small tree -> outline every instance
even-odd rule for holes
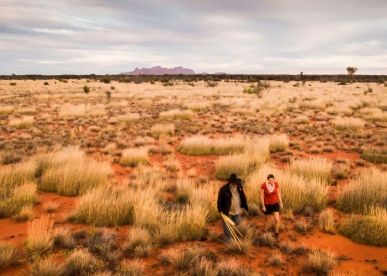
[[[358,69],[359,68],[353,67],[347,67],[346,69],[349,77],[352,83],[352,78],[354,74],[355,74]]]

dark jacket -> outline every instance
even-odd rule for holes
[[[227,183],[219,189],[217,204],[218,211],[223,213],[228,216],[230,210],[231,204],[232,194],[230,188],[231,184]],[[242,185],[238,183],[237,186],[237,190],[240,196],[240,207],[246,209],[244,210],[248,211],[248,207],[246,198]]]

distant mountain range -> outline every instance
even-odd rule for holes
[[[154,66],[156,67],[146,68],[135,68],[133,71],[124,73],[122,74],[129,75],[177,75],[181,74],[186,75],[196,74],[195,73],[192,69],[186,68],[180,66],[172,68],[167,68],[159,66]]]

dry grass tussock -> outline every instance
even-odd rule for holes
[[[105,106],[102,104],[91,105],[87,104],[80,104],[76,105],[70,104],[65,104],[60,108],[59,113],[59,117],[66,118],[82,117],[91,116],[102,116],[106,114]]]
[[[160,123],[152,126],[150,131],[153,137],[158,137],[162,135],[173,135],[175,132],[175,125],[173,124],[164,123]]]
[[[48,192],[56,192],[62,195],[73,196],[83,194],[92,188],[107,183],[108,177],[112,171],[108,163],[103,163],[92,160],[85,157],[82,151],[74,147],[70,147],[56,153],[40,156],[36,159],[39,163],[40,172],[38,173],[42,175],[39,187],[40,190]]]
[[[317,274],[318,275],[328,275],[329,273],[337,263],[336,258],[334,254],[330,252],[327,252],[315,249],[316,250],[312,250],[308,255],[308,258],[305,265],[304,266],[304,270],[308,272],[312,272]]]
[[[332,169],[332,162],[325,158],[310,158],[297,160],[292,161],[289,169],[291,173],[301,176],[308,179],[317,179],[323,182],[328,183],[331,175]]]
[[[387,172],[376,169],[371,169],[359,175],[356,179],[352,181],[346,186],[343,189],[339,194],[337,200],[337,204],[338,208],[346,212],[359,213],[368,213],[370,209],[377,207],[381,207],[387,209]]]
[[[127,166],[133,167],[138,165],[141,164],[147,164],[149,163],[149,159],[148,154],[149,148],[147,147],[139,147],[137,148],[130,148],[126,149],[122,152],[122,156],[120,162],[122,165]]]
[[[340,131],[359,131],[364,128],[365,123],[364,122],[364,121],[358,118],[346,117],[336,117],[332,122],[336,129]]]
[[[14,111],[14,107],[10,105],[2,105],[4,106],[0,106],[0,115],[6,115],[10,114]]]
[[[140,114],[138,113],[127,113],[129,114],[120,115],[114,118],[116,120],[121,123],[128,123],[135,122],[139,120],[140,120]]]
[[[260,186],[265,181],[268,174],[274,174],[280,186],[285,211],[296,212],[301,212],[307,207],[311,207],[316,211],[321,210],[325,207],[327,199],[327,191],[328,193],[327,185],[319,179],[315,178],[309,179],[299,175],[293,174],[286,170],[282,171],[272,167],[264,165],[254,172],[246,179],[245,190],[248,201],[260,206]]]
[[[160,113],[159,116],[162,119],[176,119],[191,120],[194,116],[195,115],[193,111],[192,110],[188,110],[172,109],[173,110],[165,111]]]
[[[17,265],[20,261],[21,256],[17,248],[13,245],[7,243],[1,242],[0,245],[0,269],[3,269],[12,266]]]
[[[184,154],[189,155],[212,155],[210,154],[219,155],[223,155],[242,152],[244,150],[246,143],[246,138],[240,136],[224,138],[214,139],[204,136],[193,136],[184,139],[178,147],[178,151]]]
[[[24,116],[20,118],[15,118],[10,120],[9,122],[9,126],[11,127],[20,128],[26,128],[31,127],[34,121],[34,117],[32,116]]]
[[[27,223],[27,238],[25,242],[25,250],[27,257],[34,259],[35,258],[43,255],[47,253],[52,249],[53,245],[53,226],[54,222],[49,215],[44,215],[39,218]]]
[[[170,243],[176,241],[181,241],[198,239],[204,235],[206,223],[210,207],[215,214],[215,206],[210,205],[207,198],[208,195],[203,192],[193,191],[194,202],[203,202],[203,206],[198,204],[194,205],[188,204],[182,208],[169,210],[165,208],[160,200],[160,194],[166,186],[158,174],[145,171],[140,173],[141,180],[129,186],[109,187],[102,186],[89,192],[80,198],[80,200],[72,217],[76,221],[83,222],[97,226],[111,226],[129,224],[142,228],[147,229],[156,242],[165,243]]]
[[[277,134],[269,136],[270,146],[270,152],[274,153],[277,152],[282,152],[287,150],[289,146],[289,140],[287,135],[285,134]]]
[[[355,241],[360,243],[373,245],[380,246],[387,246],[387,210],[384,208],[377,207],[371,209],[367,215],[352,215],[348,218],[344,220],[339,229],[339,232],[345,236]]]
[[[334,233],[335,231],[335,222],[333,212],[330,210],[324,210],[320,213],[319,218],[319,225],[321,230],[328,233]]]
[[[268,160],[270,156],[269,147],[270,143],[268,139],[262,138],[250,142],[245,147],[243,152],[241,153],[225,156],[220,157],[215,163],[216,177],[219,179],[228,179],[231,173],[235,173],[240,176],[245,176],[250,173]]]

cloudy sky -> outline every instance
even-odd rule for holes
[[[60,0],[0,0],[0,74],[35,74],[93,73],[100,74],[130,71],[136,67],[146,67],[160,65],[168,67],[181,65],[192,69],[196,72],[263,73],[344,73],[346,66],[353,65],[359,68],[358,74],[387,74],[387,0],[198,0]]]

